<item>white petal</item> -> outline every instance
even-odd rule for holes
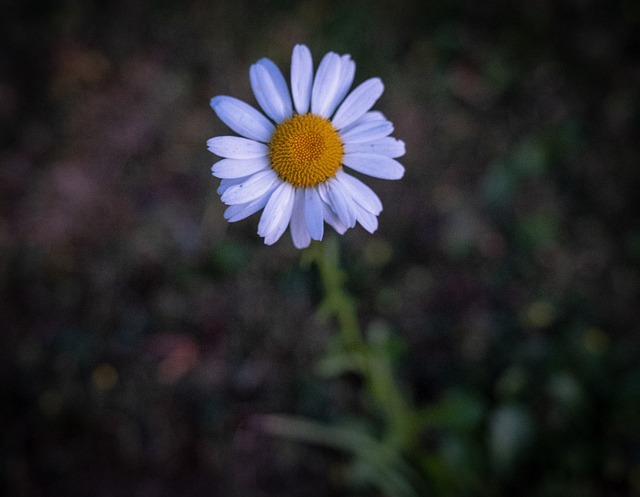
[[[294,206],[291,217],[290,228],[290,233],[294,246],[299,249],[305,248],[310,245],[311,239],[305,218],[305,189],[299,188],[295,190]]]
[[[338,88],[328,108],[328,115],[332,115],[337,107],[343,100],[347,94],[353,82],[355,74],[355,64],[351,59],[349,54],[341,56],[340,78]]]
[[[365,122],[376,121],[380,121],[387,120],[383,113],[380,111],[374,110],[376,111],[367,111],[364,115],[351,125],[352,126]]]
[[[363,122],[362,123],[347,130],[342,130],[340,133],[343,143],[358,143],[368,141],[372,141],[380,139],[389,135],[393,132],[393,124],[389,121],[372,120]]]
[[[227,179],[222,179],[216,191],[221,196],[226,190],[232,186],[239,184],[246,180],[249,176],[237,178]]]
[[[399,179],[404,175],[404,167],[394,159],[377,154],[356,153],[352,154],[346,154],[343,158],[343,164],[361,173],[377,178],[392,180]]]
[[[326,118],[329,118],[331,114],[331,107],[336,96],[340,89],[341,80],[340,75],[342,63],[340,56],[333,52],[329,52],[322,59],[317,70],[313,84],[311,98],[311,112]]]
[[[304,215],[309,234],[315,240],[323,240],[324,223],[322,211],[322,203],[318,191],[313,187],[304,189],[304,197],[305,201],[304,206]]]
[[[359,205],[355,205],[354,207],[356,218],[358,222],[364,229],[373,234],[377,230],[378,226],[378,221],[377,216],[366,210]]]
[[[351,92],[340,106],[336,112],[332,122],[335,128],[339,130],[361,118],[375,103],[380,97],[384,90],[384,86],[382,82],[379,78],[372,78],[362,83]]]
[[[250,68],[250,81],[256,99],[266,114],[276,122],[279,123],[292,116],[292,107],[290,94],[285,80],[279,68],[270,60],[265,58],[260,60]]]
[[[212,138],[207,141],[207,145],[209,150],[220,157],[236,159],[251,159],[268,156],[269,150],[266,144],[245,138],[233,136],[220,136]]]
[[[271,169],[259,172],[251,176],[241,183],[230,187],[222,194],[221,199],[225,204],[230,205],[246,203],[257,199],[266,193],[279,179],[277,173]]]
[[[329,204],[342,223],[349,228],[352,228],[355,224],[356,220],[354,211],[352,207],[353,201],[344,191],[341,187],[341,185],[333,179],[331,179],[326,182],[318,185],[318,190],[321,196],[322,200]]]
[[[341,133],[345,133],[350,130],[364,123],[369,122],[377,121],[379,122],[387,120],[385,116],[379,111],[369,111],[356,121],[340,130]]]
[[[323,216],[326,222],[333,227],[335,231],[342,235],[347,231],[348,227],[341,222],[341,221],[331,207],[331,206],[323,201],[322,203],[323,211]]]
[[[348,143],[344,144],[344,154],[357,153],[373,153],[382,155],[393,158],[402,157],[405,153],[405,145],[403,141],[390,137],[386,137],[373,141],[354,143]]]
[[[268,157],[262,157],[254,159],[223,159],[219,161],[212,166],[212,173],[215,177],[222,178],[236,178],[245,177],[270,167],[270,161]]]
[[[295,108],[298,114],[304,114],[308,112],[310,104],[313,79],[313,63],[311,53],[307,46],[303,45],[296,45],[293,50],[291,65],[291,87],[293,100]]]
[[[260,112],[248,104],[236,98],[227,96],[218,96],[211,99],[210,105],[216,114],[227,126],[240,135],[244,137],[266,143],[270,140],[275,128],[273,124]]]
[[[282,235],[286,229],[290,221],[294,204],[295,190],[289,183],[282,182],[272,194],[265,207],[258,226],[258,234],[263,237],[265,244],[270,245],[276,242]]]
[[[338,170],[335,177],[337,181],[341,183],[343,187],[357,204],[373,214],[378,215],[383,209],[382,203],[379,198],[372,189],[358,179],[346,173],[342,170]]]
[[[230,222],[236,222],[246,218],[264,208],[270,196],[270,192],[266,192],[268,193],[253,201],[241,204],[231,205],[225,210],[224,217],[226,219]]]

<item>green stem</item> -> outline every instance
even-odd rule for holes
[[[313,251],[312,257],[317,265],[323,287],[325,297],[324,304],[327,311],[335,316],[342,335],[343,346],[349,351],[360,351],[365,343],[358,322],[355,304],[351,296],[346,293],[343,287],[345,275],[340,269],[338,240],[334,237],[329,237],[322,242],[316,243],[309,249]]]
[[[309,249],[308,256],[317,265],[324,292],[323,311],[336,318],[341,335],[342,346],[348,360],[354,361],[353,366],[362,373],[368,391],[374,404],[384,413],[388,426],[387,441],[397,447],[406,447],[412,443],[414,420],[406,399],[396,384],[391,363],[387,355],[388,335],[383,329],[373,333],[372,340],[366,340],[359,325],[356,308],[356,303],[344,289],[345,274],[340,268],[338,240],[334,237],[329,237],[322,242],[313,244]]]

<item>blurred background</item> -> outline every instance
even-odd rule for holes
[[[342,1],[57,1],[8,2],[0,19],[0,494],[10,496],[384,496],[349,472],[350,456],[335,450],[265,436],[250,421],[257,414],[286,413],[334,424],[349,420],[367,424],[370,414],[357,374],[323,379],[314,367],[335,334],[335,323],[317,316],[321,293],[314,268],[304,267],[287,234],[274,247],[265,247],[256,233],[257,216],[233,225],[226,224],[210,168],[216,158],[206,150],[206,139],[228,132],[208,106],[211,96],[227,93],[254,103],[248,76],[249,64],[266,55],[288,73],[293,44],[308,43],[316,64],[327,50],[351,54],[357,63],[356,84],[372,76],[382,77],[387,89],[377,105],[396,126],[395,136],[407,142],[406,177],[397,183],[366,179],[385,204],[375,236],[355,228],[341,238],[348,290],[358,299],[361,324],[392,329],[395,346],[388,350],[401,386],[424,418],[424,428],[407,460],[426,483],[425,495],[640,496],[640,165],[640,4],[632,0]]]

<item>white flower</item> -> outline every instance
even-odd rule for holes
[[[323,57],[314,76],[312,57],[306,45],[296,45],[293,50],[291,65],[291,92],[280,70],[271,60],[264,58],[250,67],[250,80],[254,95],[264,114],[244,102],[229,96],[216,96],[211,101],[211,106],[219,118],[240,136],[220,136],[209,139],[207,143],[209,150],[223,159],[213,165],[212,174],[222,180],[217,191],[226,205],[225,218],[230,222],[241,220],[263,209],[257,231],[268,245],[275,243],[289,226],[294,245],[298,248],[307,247],[312,239],[322,240],[325,221],[341,234],[358,223],[372,234],[378,227],[377,215],[382,211],[382,205],[377,195],[359,179],[345,172],[344,166],[360,173],[381,179],[401,179],[405,168],[394,159],[405,154],[405,143],[389,136],[393,131],[393,125],[379,112],[370,110],[383,92],[383,84],[379,78],[369,78],[348,94],[355,75],[355,64],[349,56],[329,52]]]

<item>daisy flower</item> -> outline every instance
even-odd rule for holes
[[[371,177],[394,180],[403,177],[404,167],[394,159],[405,154],[405,143],[389,136],[393,131],[393,125],[379,112],[370,110],[383,92],[384,86],[379,78],[369,78],[350,92],[355,73],[355,65],[350,56],[329,52],[322,59],[314,75],[312,56],[306,45],[296,45],[292,52],[290,88],[278,67],[269,59],[263,58],[250,67],[250,79],[252,90],[263,113],[247,103],[230,96],[217,96],[211,99],[211,106],[219,119],[240,136],[219,136],[207,140],[208,149],[223,159],[213,165],[212,174],[221,180],[218,192],[227,207],[224,216],[230,222],[239,221],[263,209],[257,231],[267,245],[275,243],[289,227],[293,243],[298,249],[307,247],[311,241],[323,239],[325,221],[341,234],[358,223],[371,233],[376,230],[382,205],[378,196],[360,180],[347,172],[346,168]]]

